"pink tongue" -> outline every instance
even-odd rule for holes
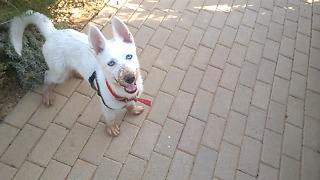
[[[131,92],[136,90],[136,85],[134,84],[130,84],[125,87],[126,91]]]

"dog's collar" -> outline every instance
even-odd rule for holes
[[[105,80],[106,84],[110,92],[115,98],[116,99],[121,102],[125,102],[126,103],[130,101],[134,101],[136,102],[138,101],[148,106],[151,106],[151,101],[145,99],[139,98],[137,98],[138,94],[139,96],[139,92],[138,91],[137,96],[132,98],[121,97],[119,96],[113,91],[108,82],[106,78]],[[102,98],[99,85],[96,79],[96,72],[95,70],[91,76],[90,76],[88,80],[92,88],[96,90],[98,94],[101,98],[104,105],[110,109],[113,109],[106,105],[106,104],[103,98]],[[94,82],[95,79],[96,81],[97,87],[95,87]]]

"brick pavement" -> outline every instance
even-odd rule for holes
[[[0,179],[126,179],[208,179],[212,180],[237,179],[249,180],[253,179],[312,180],[320,180],[320,6],[320,2],[316,0],[301,1],[297,0],[210,0],[110,0],[107,5],[90,23],[99,27],[107,38],[112,37],[110,22],[114,14],[125,21],[135,38],[143,76],[145,80],[145,91],[143,96],[153,101],[152,107],[139,116],[127,115],[125,110],[117,113],[117,122],[121,124],[121,136],[113,138],[106,134],[100,107],[99,98],[85,81],[72,79],[65,84],[59,85],[54,89],[56,100],[54,107],[46,108],[41,103],[41,88],[29,91],[0,125]]]

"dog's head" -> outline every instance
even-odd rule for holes
[[[142,78],[141,78],[138,59],[136,53],[136,49],[133,37],[125,24],[121,20],[116,17],[114,17],[112,21],[112,26],[114,38],[111,40],[106,40],[102,34],[99,29],[94,26],[90,26],[89,33],[89,45],[93,50],[106,77],[110,85],[111,85],[118,90],[119,95],[124,94],[124,92],[128,94],[133,94],[142,87]],[[120,93],[119,89],[125,90]]]

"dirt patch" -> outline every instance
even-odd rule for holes
[[[81,31],[87,23],[101,11],[107,1],[105,0],[95,0],[91,3],[90,0],[81,0],[76,3],[70,3],[67,1],[61,1],[59,7],[60,7],[57,11],[58,16],[51,20],[55,23],[62,24],[62,28],[66,27]],[[4,117],[10,112],[24,95],[27,91],[20,86],[20,82],[13,68],[9,68],[6,73],[8,78],[7,79],[3,86],[0,86],[0,122],[3,121]]]

